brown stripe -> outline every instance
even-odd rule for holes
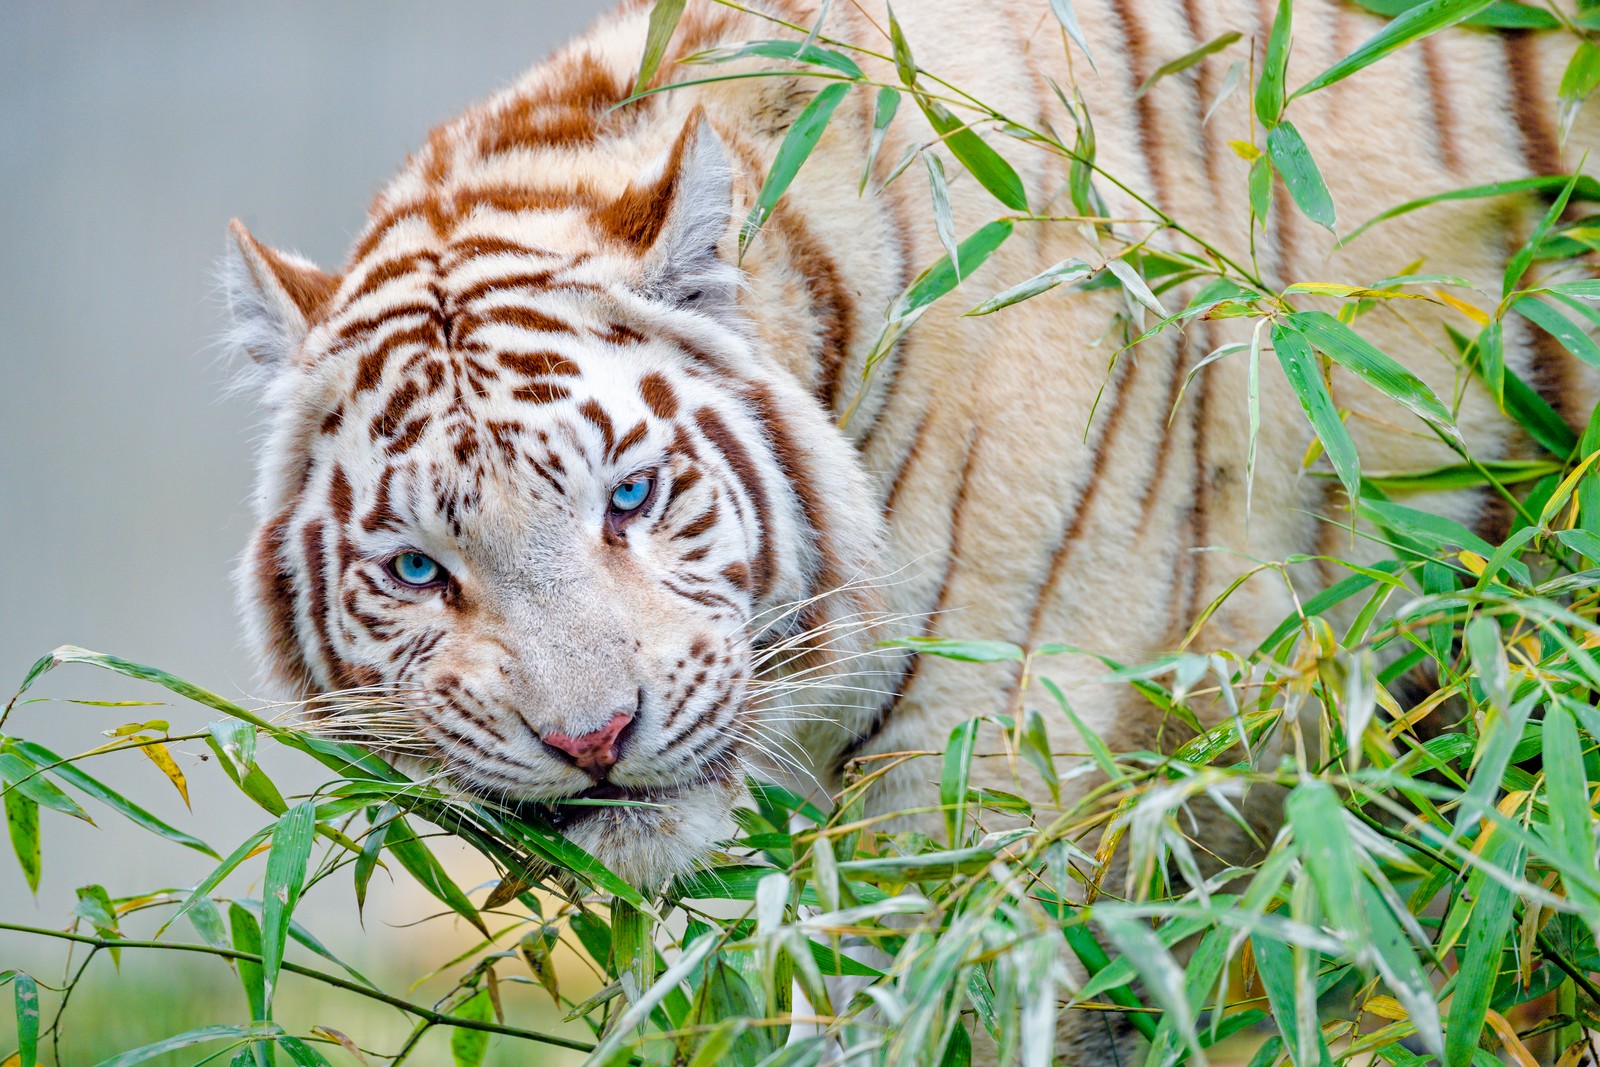
[[[922,628],[921,637],[933,636],[947,605],[947,597],[961,553],[961,530],[966,508],[970,474],[982,441],[981,427],[972,436],[966,450],[966,460],[957,484],[952,511],[949,549],[946,564],[934,602],[934,606]],[[911,654],[908,664],[894,688],[893,694],[878,710],[867,730],[849,744],[839,756],[840,764],[846,763],[881,734],[917,678],[923,658],[920,654]]]
[[[788,264],[804,281],[809,298],[809,310],[817,324],[818,336],[812,357],[816,368],[814,395],[830,410],[837,410],[839,403],[839,372],[845,363],[854,334],[855,303],[849,294],[836,263],[810,231],[789,199],[779,202],[770,224],[783,239]]]
[[[614,462],[645,437],[648,431],[647,425],[641,421],[619,439],[606,456],[609,462]]]
[[[1050,593],[1075,545],[1092,510],[1099,488],[1104,481],[1103,468],[1126,409],[1126,400],[1135,385],[1138,363],[1125,359],[1119,361],[1112,408],[1101,424],[1093,445],[1089,469],[1076,501],[1066,509],[1072,515],[1052,555],[1044,576],[1037,589],[1023,647],[1032,647],[1037,640]]]
[[[578,408],[579,415],[598,429],[602,437],[604,454],[609,454],[615,446],[615,431],[613,423],[606,411],[595,399],[591,398],[581,403]]]
[[[1151,510],[1157,499],[1170,458],[1180,450],[1174,440],[1174,433],[1180,426],[1174,411],[1189,361],[1188,333],[1180,331],[1175,345],[1171,346],[1171,372],[1166,403],[1162,409],[1165,420],[1158,445],[1150,478],[1146,484],[1140,501],[1138,530],[1144,531],[1151,523]],[[1170,506],[1171,500],[1162,497],[1162,506]]]
[[[669,381],[661,374],[651,372],[641,376],[639,389],[642,398],[652,413],[661,419],[671,419],[677,414],[678,402],[676,393]]]
[[[1533,33],[1525,30],[1507,30],[1500,33],[1507,61],[1507,71],[1510,83],[1512,118],[1522,140],[1524,157],[1529,170],[1536,175],[1553,175],[1563,172],[1556,133],[1548,114],[1548,103],[1541,94]]]
[[[1214,368],[1198,375],[1192,388],[1191,415],[1196,468],[1196,489],[1192,497],[1189,521],[1191,529],[1190,543],[1191,549],[1207,547],[1210,536],[1210,518],[1208,505],[1215,490],[1214,477],[1211,461],[1211,427],[1210,416],[1214,393],[1210,388],[1210,374],[1215,372]],[[1210,554],[1191,550],[1187,555],[1189,563],[1188,587],[1180,620],[1184,631],[1201,610],[1196,600],[1205,590],[1206,565]],[[1207,356],[1219,346],[1213,322],[1207,321],[1202,324]]]
[[[325,677],[330,685],[337,687],[341,673],[339,663],[333,649],[329,619],[329,605],[327,596],[326,553],[323,541],[324,527],[321,520],[314,520],[306,524],[302,531],[301,545],[305,563],[307,587],[305,616],[311,627],[327,673]]]
[[[918,459],[933,412],[931,406],[922,416],[913,432],[909,443],[894,474],[890,480],[884,498],[883,512],[887,516],[893,517],[899,492],[906,477]]]
[[[753,573],[756,596],[762,597],[769,592],[775,579],[774,548],[771,542],[770,501],[759,471],[746,449],[717,412],[706,406],[696,410],[693,417],[702,434],[711,445],[719,451],[751,500],[756,512],[758,547]]]
[[[1159,128],[1159,120],[1152,94],[1146,93],[1135,101],[1140,145],[1156,203],[1170,208],[1171,202],[1162,165],[1162,146]],[[1148,34],[1138,14],[1138,0],[1111,0],[1110,9],[1119,25],[1129,65],[1129,92],[1134,92],[1150,72],[1148,56]]]
[[[270,664],[276,676],[292,686],[297,695],[305,695],[314,688],[312,677],[296,635],[295,624],[295,594],[292,569],[282,554],[291,513],[296,504],[292,504],[260,528],[252,545],[251,562],[255,599],[265,621],[266,643]]]
[[[1456,125],[1454,107],[1445,80],[1444,63],[1439,51],[1442,46],[1435,37],[1427,36],[1419,42],[1423,69],[1427,84],[1434,126],[1434,141],[1435,151],[1441,163],[1451,171],[1459,171],[1461,160],[1456,144]]]

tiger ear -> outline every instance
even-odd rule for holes
[[[732,171],[724,145],[706,118],[703,108],[696,106],[670,149],[651,176],[635,183],[599,213],[598,220],[608,234],[640,255],[642,265],[635,288],[653,299],[714,315],[731,312],[741,272],[723,256],[722,246],[729,233],[732,205]]]
[[[295,355],[317,317],[336,289],[340,279],[324,272],[302,257],[269,248],[255,239],[237,218],[229,223],[230,246],[220,270],[232,323],[228,340],[245,350],[256,363],[269,367],[286,365]]]

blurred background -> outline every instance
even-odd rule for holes
[[[229,217],[241,216],[260,239],[337,268],[373,194],[433,125],[510,80],[609,6],[605,0],[321,3],[305,0],[250,4],[0,0],[0,552],[10,565],[0,588],[0,701],[11,694],[35,658],[67,642],[162,667],[235,699],[261,696],[234,612],[229,574],[248,532],[254,398],[223,394],[230,375],[213,343],[223,320],[212,273]],[[118,982],[109,959],[96,959],[70,1010],[60,1065],[94,1064],[118,1051],[191,1026],[248,1019],[240,988],[220,960],[126,952]],[[113,897],[198,882],[213,861],[152,837],[101,807],[97,829],[48,811],[43,814],[43,881],[31,895],[6,842],[0,842],[0,921],[60,929],[70,921],[77,886],[99,881]],[[379,871],[361,931],[345,875],[308,894],[297,916],[335,952],[391,989],[473,943],[463,924],[440,918],[414,930],[392,926],[436,910],[405,878],[389,887]],[[152,764],[130,751],[95,762],[90,769],[169,821],[225,850],[269,818],[247,804],[192,742],[177,753],[191,786],[192,814]],[[131,720],[171,719],[174,734],[199,728],[211,716],[196,708],[104,708],[52,700],[21,706],[6,729],[68,754],[95,747],[104,731]],[[408,1029],[400,1014],[299,981],[284,990],[284,1022],[300,1031],[319,1023],[347,1031],[370,1048],[392,1053]],[[50,674],[31,695],[56,698],[162,700],[161,691],[79,666]],[[0,971],[19,966],[58,986],[65,958],[61,945],[0,931]],[[267,754],[268,766],[286,794],[321,780],[300,758]],[[0,996],[0,1057],[16,1046],[8,988]],[[463,856],[443,854],[465,886],[489,876]],[[260,860],[226,888],[240,895],[259,895]],[[414,1062],[448,1062],[443,1033]],[[131,921],[129,936],[147,936],[160,919]],[[168,936],[197,940],[183,922]],[[520,1010],[527,1025],[553,1025]]]

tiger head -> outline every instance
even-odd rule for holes
[[[588,798],[628,803],[554,808],[567,836],[636,885],[658,884],[693,865],[730,832],[746,775],[827,747],[776,723],[785,672],[817,670],[815,645],[847,653],[870,595],[859,579],[873,572],[881,528],[859,460],[828,414],[761,350],[738,303],[739,274],[727,255],[733,176],[719,139],[699,112],[630,180],[593,174],[566,188],[527,188],[473,177],[450,140],[437,137],[373,208],[372,220],[340,277],[259,243],[236,221],[224,273],[237,344],[250,353],[269,414],[255,500],[259,522],[238,577],[253,639],[271,673],[326,721],[474,795],[512,805]]]

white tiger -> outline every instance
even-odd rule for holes
[[[872,375],[864,367],[887,305],[944,252],[919,180],[880,185],[911,144],[944,154],[957,233],[1007,212],[952,159],[916,108],[904,106],[888,130],[865,196],[856,187],[875,112],[870,88],[846,96],[798,177],[741,259],[735,237],[782,139],[820,84],[804,74],[731,80],[655,94],[623,107],[644,46],[649,7],[635,3],[433,135],[371,206],[369,223],[337,276],[259,243],[236,223],[228,277],[239,342],[259,364],[271,429],[260,460],[259,524],[239,580],[256,641],[277,679],[303,696],[390,693],[435,763],[462,789],[514,800],[633,798],[655,806],[567,808],[565,833],[628,879],[658,886],[730,834],[747,773],[780,774],[800,755],[824,800],[848,758],[939,746],[956,722],[1050,701],[1020,684],[1019,666],[868,656],[882,618],[912,618],[925,634],[1092,646],[1127,662],[1169,647],[1246,564],[1215,545],[1266,560],[1341,549],[1337,483],[1301,471],[1311,432],[1278,373],[1263,374],[1261,445],[1246,528],[1244,362],[1223,360],[1202,370],[1169,421],[1186,374],[1238,331],[1225,322],[1200,322],[1140,345],[1106,378],[1117,289],[1048,294],[982,319],[961,316],[979,298],[1068,257],[1104,262],[1079,226],[1023,221],[962,292],[928,310]],[[1148,220],[1137,193],[1238,259],[1250,260],[1246,163],[1223,143],[1251,137],[1247,93],[1234,93],[1205,124],[1225,56],[1136,92],[1157,65],[1233,29],[1265,45],[1274,5],[1240,0],[1079,0],[1077,10],[1098,68],[1064,61],[1060,31],[1042,0],[905,0],[895,11],[919,66],[1034,129],[1069,122],[1047,79],[1080,93],[1095,124],[1109,215]],[[1344,219],[1363,218],[1416,195],[1518,175],[1567,171],[1551,122],[1560,39],[1451,30],[1292,106]],[[1267,282],[1372,280],[1399,272],[1410,254],[1489,289],[1541,208],[1533,198],[1465,201],[1409,216],[1344,249],[1293,209],[1281,188],[1254,252]],[[1432,342],[1448,310],[1419,302],[1405,317],[1365,316],[1359,329],[1457,404],[1457,423],[1479,458],[1521,457],[1532,446]],[[1336,375],[1336,395],[1371,469],[1418,469],[1453,458],[1408,413]],[[1051,664],[1082,718],[1116,750],[1156,747],[1159,714],[1080,659]],[[1382,27],[1382,20],[1331,0],[1300,3],[1288,84],[1301,84]],[[657,82],[701,73],[676,58],[793,31],[708,0],[694,0],[680,22]],[[1504,358],[1574,424],[1594,394],[1592,379],[1528,330],[1508,329]],[[1252,579],[1209,621],[1202,644],[1250,646],[1293,607],[1292,589],[1268,574]],[[1035,212],[1060,215],[1069,161],[981,121],[975,128],[1013,162]],[[831,5],[826,34],[887,56],[886,11],[880,3]],[[873,793],[874,810],[895,811],[936,797],[934,761],[900,764]],[[1426,503],[1484,530],[1504,519],[1487,496],[1467,493]],[[759,10],[796,28],[817,20],[810,0],[766,0]],[[1204,845],[1225,858],[1248,851],[1245,832],[1217,818]],[[973,783],[1016,791],[1005,760],[977,760]],[[1600,113],[1579,114],[1566,151],[1600,144]],[[1047,714],[1055,752],[1085,749],[1061,715]],[[897,83],[892,62],[855,52],[869,78]],[[1067,1025],[1080,1050],[1103,1058],[1108,1045]],[[717,71],[772,69],[768,58]]]

